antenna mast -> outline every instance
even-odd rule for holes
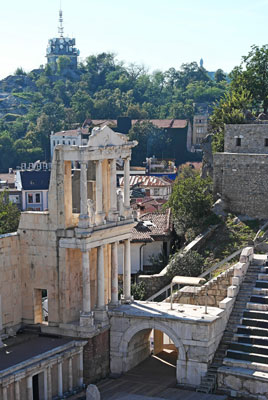
[[[61,1],[60,3],[59,18],[59,22],[58,33],[59,33],[61,38],[63,38],[64,29],[63,24],[63,14],[61,6]]]

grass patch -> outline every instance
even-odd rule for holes
[[[246,246],[253,240],[261,225],[260,220],[243,221],[238,220],[234,215],[229,214],[225,222],[222,222],[216,230],[213,235],[206,243],[205,247],[202,248],[200,252],[204,259],[205,270],[211,267],[242,247]],[[224,270],[227,268],[223,266],[220,269]],[[233,264],[234,260],[231,260],[230,263]]]

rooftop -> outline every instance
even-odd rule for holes
[[[142,187],[166,187],[171,185],[172,181],[167,178],[163,177],[148,176],[140,175],[131,175],[129,179],[130,186],[137,185],[141,186]],[[124,177],[123,177],[119,179],[120,186],[124,186]]]
[[[158,213],[147,213],[140,216],[140,220],[132,230],[132,234],[131,241],[134,242],[152,242],[158,239],[162,239],[170,235],[172,228],[171,214],[170,209],[167,209],[166,212]]]

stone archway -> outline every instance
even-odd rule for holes
[[[121,339],[119,347],[119,354],[117,354],[117,365],[119,366],[120,372],[126,372],[133,367],[132,361],[129,354],[129,345],[133,337],[140,332],[145,331],[145,334],[154,329],[161,331],[167,335],[173,342],[178,352],[178,356],[176,368],[176,377],[178,383],[183,383],[185,380],[185,376],[186,372],[184,367],[186,362],[186,352],[183,344],[181,340],[177,336],[174,330],[167,324],[159,321],[160,322],[153,320],[149,321],[140,322],[130,327],[125,331]]]

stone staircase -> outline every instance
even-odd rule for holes
[[[255,304],[256,295],[260,302],[264,293],[262,292],[263,286],[256,287],[258,284],[262,285],[267,283],[267,311],[268,311],[268,276],[268,268],[265,267],[262,273],[260,274],[261,266],[258,264],[263,264],[263,259],[259,260],[254,258],[249,267],[236,299],[235,303],[225,330],[217,350],[205,376],[202,378],[200,386],[196,390],[197,392],[208,393],[212,393],[216,390],[217,384],[217,371],[223,364],[227,352],[229,358],[230,356],[230,351],[237,355],[241,353],[241,348],[238,352],[236,345],[240,345],[239,338],[241,338],[241,345],[243,340],[246,340],[247,335],[240,332],[239,329],[244,329],[256,319],[257,314],[249,314],[250,312],[249,305]],[[267,320],[265,321],[267,324],[267,344],[268,342],[268,312],[267,313]],[[267,282],[263,279],[260,279],[260,276],[267,278]],[[249,329],[255,329],[252,324]]]

